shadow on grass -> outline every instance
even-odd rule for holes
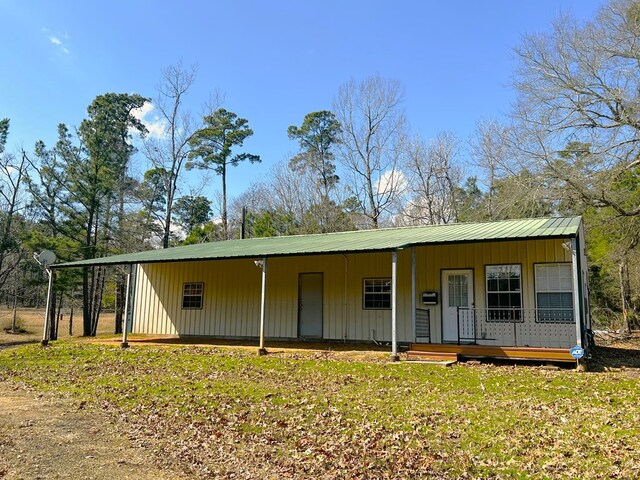
[[[597,372],[600,371],[606,371],[610,369],[620,369],[625,368],[640,369],[640,349],[627,346],[622,347],[616,346],[595,346],[592,350],[592,358],[589,363],[589,370]]]
[[[206,337],[177,337],[143,336],[132,335],[128,339],[128,344],[144,346],[144,345],[191,346],[234,347],[257,349],[259,345],[258,339],[225,339]],[[288,341],[266,340],[266,347],[267,351],[287,349],[295,350],[322,351],[359,351],[390,352],[390,346],[380,346],[369,343],[356,343],[336,341]],[[121,337],[111,338],[102,340],[106,343],[121,342]]]
[[[38,340],[32,339],[20,339],[22,340],[8,341],[4,341],[0,342],[0,350],[5,348],[29,344],[38,343]]]

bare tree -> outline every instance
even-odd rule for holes
[[[7,280],[25,257],[25,253],[20,245],[15,226],[22,221],[18,217],[25,205],[22,197],[24,180],[27,173],[28,165],[26,154],[22,152],[18,159],[12,154],[5,151],[5,147],[9,126],[9,119],[2,119],[0,123],[0,291],[2,291]]]
[[[520,61],[514,83],[519,95],[514,116],[517,138],[511,143],[517,149],[522,168],[538,178],[538,184],[544,184],[549,195],[554,198],[556,210],[581,213],[610,219],[605,223],[594,221],[587,225],[591,241],[599,236],[601,245],[611,248],[619,262],[601,262],[600,267],[610,270],[610,278],[618,278],[620,290],[620,308],[624,319],[630,318],[630,288],[628,259],[637,258],[633,251],[638,246],[636,221],[640,214],[640,39],[640,3],[630,0],[612,0],[602,6],[593,20],[582,23],[570,15],[559,16],[549,33],[527,36],[516,52]]]
[[[420,137],[415,137],[408,146],[405,164],[405,169],[411,172],[408,182],[409,198],[402,215],[409,224],[440,224],[458,221],[457,193],[462,177],[462,170],[458,164],[459,142],[452,133],[441,133],[427,145]]]
[[[334,101],[334,108],[336,116],[342,127],[339,148],[340,152],[339,159],[347,171],[350,187],[360,202],[362,212],[373,228],[378,228],[383,214],[392,214],[392,208],[402,192],[404,177],[401,172],[399,166],[406,129],[406,121],[401,105],[403,94],[399,81],[386,80],[377,75],[358,83],[352,80],[341,87]]]
[[[616,0],[602,7],[593,21],[582,24],[568,14],[556,19],[551,33],[527,36],[516,52],[520,61],[515,83],[519,96],[515,117],[520,127],[518,143],[525,159],[547,177],[561,182],[563,188],[571,190],[582,203],[598,208],[609,207],[622,216],[640,215],[640,204],[617,185],[625,181],[626,176],[640,165],[640,22],[640,4],[627,0]],[[566,150],[568,144],[586,146],[584,155],[565,156],[558,162],[559,152]]]
[[[188,68],[179,63],[163,70],[157,96],[153,103],[159,114],[159,122],[155,125],[159,131],[152,130],[143,145],[143,151],[153,167],[156,184],[151,186],[155,195],[160,189],[163,202],[163,208],[150,212],[162,226],[162,247],[168,248],[172,229],[173,208],[179,187],[179,180],[190,152],[189,142],[202,124],[195,121],[185,104],[186,97],[196,78],[197,69],[195,65]],[[211,112],[219,107],[221,100],[219,96],[213,95],[204,107],[206,112]]]
[[[500,217],[496,212],[495,198],[496,194],[496,182],[500,179],[513,173],[509,167],[511,159],[509,149],[509,131],[508,127],[491,118],[481,120],[477,125],[474,138],[470,141],[470,154],[475,165],[483,173],[480,179],[486,193],[484,203],[487,219],[496,219]]]

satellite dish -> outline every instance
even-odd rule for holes
[[[55,253],[49,250],[43,250],[40,254],[34,255],[34,258],[42,265],[46,267],[47,266],[52,264],[56,261],[56,257]]]

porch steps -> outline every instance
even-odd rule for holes
[[[458,354],[449,352],[427,351],[416,350],[410,349],[407,353],[407,360],[414,361],[425,361],[423,360],[438,362],[458,362]]]
[[[508,347],[481,345],[427,344],[411,344],[407,356],[408,359],[417,358],[428,358],[433,359],[440,358],[444,359],[459,359],[464,357],[480,358],[478,357],[520,360],[544,361],[561,362],[575,362],[575,360],[570,354],[568,349],[558,348],[528,347]]]

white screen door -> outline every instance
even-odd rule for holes
[[[463,270],[443,270],[442,273],[442,342],[458,342],[458,328],[457,307],[473,308],[473,271],[469,269]]]

